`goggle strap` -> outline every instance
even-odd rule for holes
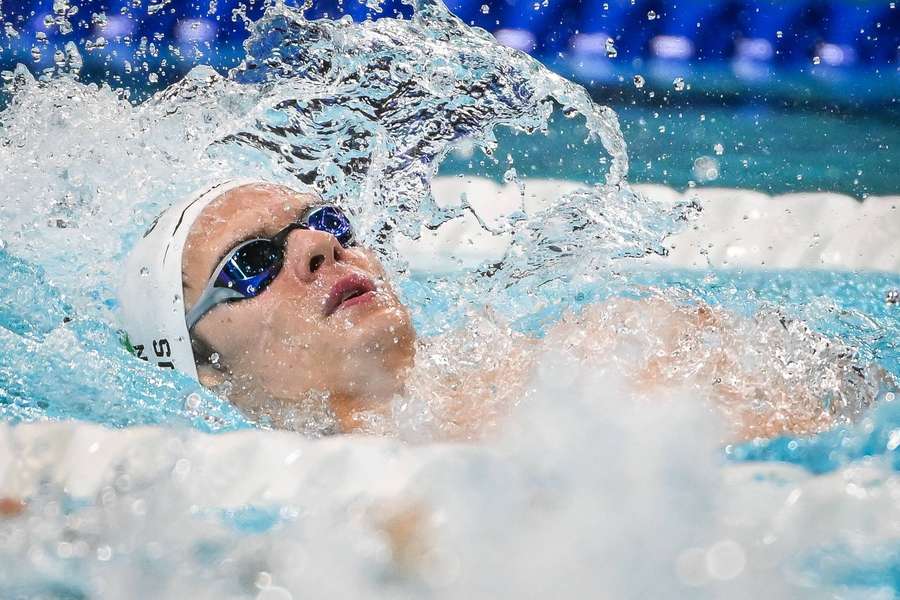
[[[239,292],[228,288],[208,286],[197,302],[188,313],[186,317],[186,323],[189,332],[206,313],[219,303],[234,299],[241,299],[245,297]]]

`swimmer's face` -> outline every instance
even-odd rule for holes
[[[233,401],[251,404],[265,398],[301,403],[311,389],[331,393],[333,410],[343,424],[371,398],[383,398],[401,389],[404,374],[413,361],[415,336],[408,311],[401,303],[386,278],[385,271],[373,252],[359,246],[343,248],[335,237],[322,231],[295,229],[288,235],[281,272],[258,296],[217,305],[198,322],[191,334],[218,354],[218,368],[200,364],[201,381],[209,386],[225,375],[234,385]],[[191,228],[183,254],[184,295],[188,310],[196,302],[221,259],[244,240],[275,235],[317,201],[317,197],[269,184],[251,184],[225,193],[204,209]],[[366,289],[375,289],[349,300],[342,299]],[[201,364],[207,357],[197,356]]]

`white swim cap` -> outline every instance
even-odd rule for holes
[[[182,278],[182,256],[185,242],[192,225],[201,212],[210,202],[231,190],[244,185],[263,182],[236,178],[203,188],[161,213],[131,251],[125,263],[125,272],[119,290],[119,297],[121,321],[127,335],[126,345],[135,355],[160,367],[175,369],[198,379],[190,338],[185,319]]]

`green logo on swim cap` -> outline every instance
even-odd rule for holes
[[[131,354],[135,356],[139,356],[137,352],[133,346],[127,332],[120,330],[119,335],[120,343],[124,349],[125,349]]]

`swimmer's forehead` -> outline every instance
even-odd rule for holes
[[[272,184],[248,184],[229,191],[216,198],[205,207],[193,224],[188,239],[188,243],[204,240],[210,242],[235,236],[241,237],[255,233],[263,234],[274,233],[297,218],[307,207],[319,201],[315,194],[298,192],[285,187]]]

